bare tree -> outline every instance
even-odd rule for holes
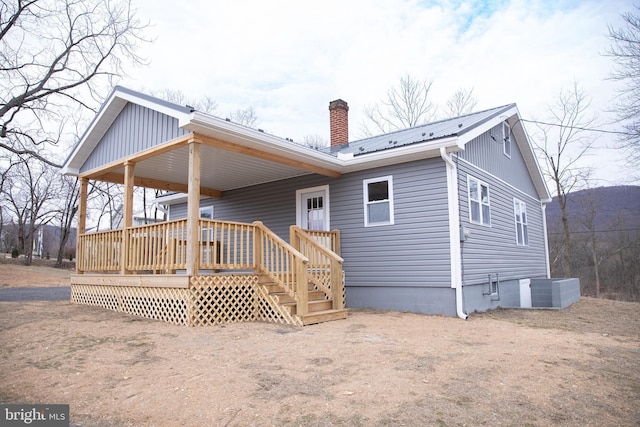
[[[212,114],[216,112],[218,108],[217,102],[211,96],[206,96],[196,99],[187,97],[181,90],[176,90],[167,88],[159,91],[150,91],[150,94],[155,97],[160,98],[175,104],[192,107],[194,109],[208,114]]]
[[[63,267],[63,259],[65,256],[65,249],[72,233],[74,217],[79,207],[78,203],[79,193],[79,183],[77,177],[64,176],[60,176],[60,185],[58,197],[59,201],[62,202],[58,212],[59,228],[59,236],[57,256],[55,267]]]
[[[585,238],[584,245],[591,258],[593,264],[595,285],[595,294],[596,298],[600,298],[601,288],[600,267],[602,263],[608,256],[607,251],[602,247],[606,244],[603,241],[605,236],[601,236],[597,228],[598,220],[598,213],[603,209],[602,202],[593,189],[589,188],[586,191],[586,196],[580,199],[581,211],[578,221],[585,229]]]
[[[456,117],[473,112],[477,104],[477,100],[473,92],[473,88],[469,89],[461,89],[455,92],[446,104],[446,113],[448,117]]]
[[[138,21],[129,0],[16,0],[0,2],[0,138],[0,147],[23,157],[35,158],[54,166],[59,166],[37,147],[58,143],[66,125],[67,109],[79,106],[92,112],[106,89],[122,74],[124,60],[141,65],[142,59],[134,53],[139,43],[143,41],[141,34],[145,26]]]
[[[372,106],[365,106],[364,111],[365,119],[361,127],[361,133],[365,136],[371,136],[382,133],[387,133],[394,130],[403,129],[426,123],[435,118],[437,110],[430,97],[430,92],[433,81],[429,80],[419,80],[407,74],[402,77],[396,86],[390,88],[387,92],[386,98]]]
[[[211,96],[205,96],[198,98],[188,98],[181,90],[168,89],[164,89],[159,91],[150,91],[151,95],[179,105],[189,106],[195,110],[209,114],[215,114],[218,109],[218,104]],[[255,127],[258,119],[255,109],[251,106],[243,109],[239,108],[229,114],[228,119],[233,122],[249,127]]]
[[[244,109],[237,108],[236,111],[230,114],[230,119],[231,121],[248,127],[255,128],[257,124],[258,118],[255,109],[252,107],[248,107]]]
[[[27,162],[24,158],[15,166],[9,179],[10,185],[8,185],[3,194],[7,202],[6,206],[16,221],[18,228],[18,235],[19,249],[25,256],[25,264],[30,266],[32,259],[32,250],[34,238],[40,227],[50,222],[54,216],[54,210],[51,205],[52,200],[57,196],[54,186],[56,171],[50,166],[44,163]]]
[[[617,65],[612,74],[613,79],[626,82],[626,85],[617,98],[616,113],[625,130],[621,143],[628,151],[628,160],[633,165],[640,165],[640,25],[639,6],[634,6],[637,13],[627,12],[622,14],[625,26],[618,29],[609,26],[609,37],[612,44],[607,53],[611,56]]]
[[[96,213],[95,227],[96,231],[103,229],[114,230],[120,227],[122,220],[122,210],[124,202],[123,197],[122,185],[105,182],[91,182],[91,191],[94,195],[88,203],[88,210]],[[105,218],[108,224],[103,228],[101,225]],[[89,216],[89,212],[86,214]]]
[[[586,156],[593,143],[585,129],[592,127],[596,119],[586,117],[590,101],[575,82],[572,88],[561,90],[554,106],[548,107],[551,115],[551,123],[547,124],[537,123],[542,135],[540,140],[534,141],[534,145],[541,160],[545,177],[553,183],[561,212],[564,240],[563,262],[564,274],[568,277],[572,277],[571,260],[570,229],[567,214],[567,206],[568,194],[589,175],[587,169],[579,166],[579,161]]]
[[[317,150],[324,147],[328,147],[329,143],[327,139],[318,134],[311,135],[307,135],[303,138],[303,142],[302,144],[306,146]]]

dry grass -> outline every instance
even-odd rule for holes
[[[632,426],[640,423],[640,304],[584,298],[567,310],[500,310],[471,316],[469,320],[393,312],[353,310],[348,319],[299,329],[272,324],[246,323],[215,327],[189,328],[138,318],[102,309],[60,302],[0,303],[0,399],[4,402],[33,402],[70,403],[72,423],[82,426],[169,426],[180,425],[209,426],[283,425],[287,426],[508,425]]]

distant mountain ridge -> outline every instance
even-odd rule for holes
[[[596,231],[602,231],[609,230],[613,227],[623,231],[627,229],[634,230],[640,226],[640,186],[613,186],[609,187],[600,187],[573,192],[568,194],[567,209],[567,214],[571,231],[582,231],[586,227],[582,224],[589,213],[591,205],[596,208],[596,214],[594,220]],[[562,230],[560,209],[556,196],[546,207],[547,227],[550,234]]]

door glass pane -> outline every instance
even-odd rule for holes
[[[324,226],[325,219],[325,215],[323,205],[323,199],[322,195],[317,197],[311,197],[307,199],[307,208],[305,217],[307,224],[303,224],[307,229],[314,230],[323,230]]]

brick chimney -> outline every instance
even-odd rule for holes
[[[343,100],[340,99],[330,102],[329,106],[330,116],[330,146],[336,146],[348,143],[348,112],[349,108],[347,103]]]

